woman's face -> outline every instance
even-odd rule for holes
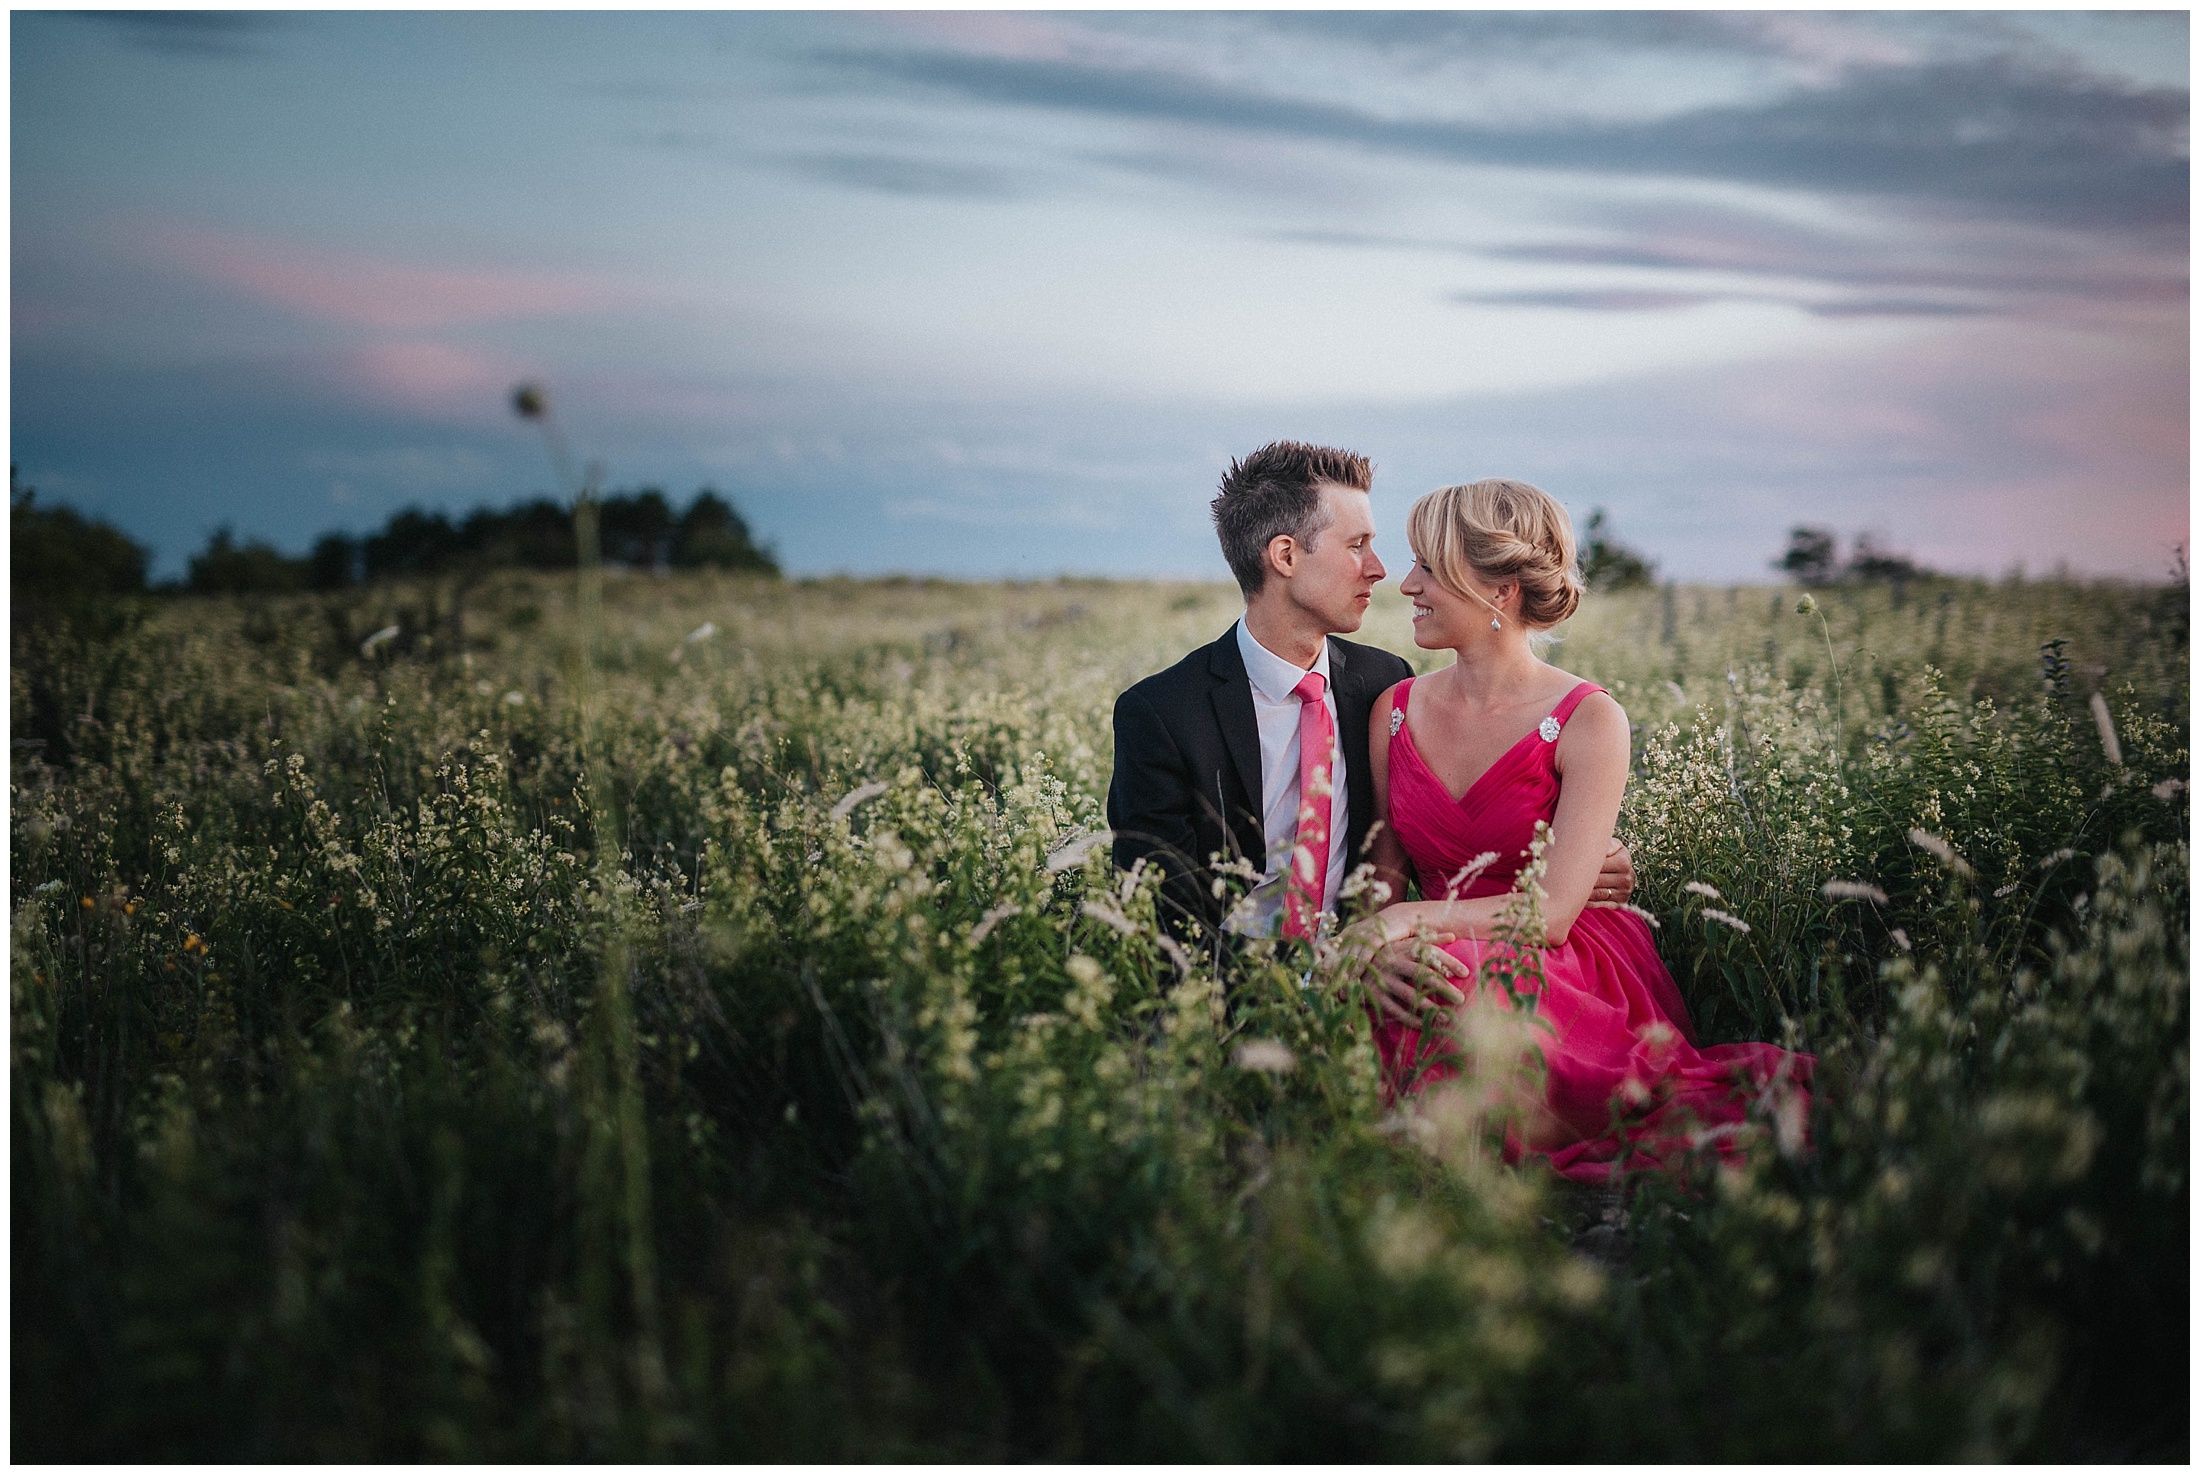
[[[1412,601],[1415,644],[1424,649],[1458,649],[1476,637],[1477,628],[1486,637],[1492,612],[1474,601],[1448,590],[1417,555],[1409,573],[1401,583],[1401,592]]]
[[[1459,650],[1519,635],[1523,628],[1516,615],[1518,587],[1513,581],[1491,584],[1469,568],[1464,575],[1470,589],[1482,597],[1478,599],[1451,591],[1416,554],[1412,570],[1401,583],[1401,591],[1412,601],[1415,643],[1422,648]],[[1503,620],[1500,629],[1491,629],[1492,617]]]

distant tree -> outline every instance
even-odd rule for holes
[[[573,516],[569,509],[549,498],[538,498],[514,508],[507,516],[507,529],[516,549],[516,561],[525,566],[543,569],[573,568],[579,559]]]
[[[205,550],[189,559],[186,586],[193,593],[233,594],[298,591],[308,587],[309,561],[287,557],[271,545],[259,539],[237,547],[230,526],[224,525],[212,535]]]
[[[772,554],[755,543],[750,528],[735,508],[712,488],[701,489],[679,521],[671,561],[679,567],[708,567],[778,576],[781,569]]]
[[[363,574],[362,562],[363,548],[358,540],[340,532],[330,532],[317,540],[307,558],[307,587],[319,591],[342,589],[359,582]]]
[[[1807,526],[1797,526],[1791,529],[1787,551],[1773,566],[1807,586],[1821,586],[1832,582],[1838,575],[1836,539],[1830,530]]]
[[[1852,556],[1842,573],[1846,578],[1867,581],[1901,583],[1930,573],[1911,559],[1881,547],[1870,533],[1857,536]]]
[[[238,547],[230,528],[220,530],[206,551],[193,560],[192,590],[341,589],[363,581],[405,577],[450,578],[454,628],[461,623],[464,600],[487,573],[497,568],[573,569],[578,555],[572,508],[540,496],[500,509],[482,505],[455,522],[448,514],[410,507],[393,514],[383,528],[360,539],[334,530],[320,538],[307,558],[290,561],[262,542]],[[706,486],[678,515],[660,488],[614,494],[598,504],[601,551],[606,562],[639,567],[714,567],[776,576],[780,572],[773,554],[757,545],[745,520],[723,496]]]
[[[459,552],[457,533],[444,513],[427,513],[415,506],[394,514],[382,532],[365,538],[364,553],[365,574],[370,578],[437,573],[454,561]]]
[[[548,498],[537,498],[501,511],[478,507],[457,530],[457,541],[466,552],[490,566],[550,569],[572,568],[577,563],[577,549],[571,511]]]
[[[1597,507],[1592,513],[1587,526],[1588,537],[1581,553],[1581,570],[1584,581],[1592,589],[1601,592],[1651,585],[1655,579],[1656,565],[1609,534],[1606,510]]]
[[[88,519],[67,506],[37,506],[35,489],[17,485],[11,465],[11,616],[18,626],[48,618],[93,619],[103,624],[114,613],[117,601],[146,590],[148,551],[104,520]]]
[[[663,491],[647,487],[639,492],[612,496],[601,503],[599,524],[603,559],[607,562],[615,562],[637,567],[661,568],[670,565],[675,521]]]

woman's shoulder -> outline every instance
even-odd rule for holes
[[[1620,703],[1601,684],[1555,667],[1550,668],[1552,677],[1546,699],[1555,699],[1555,709],[1567,722],[1579,717],[1599,726],[1616,718],[1624,726],[1626,715]]]
[[[1389,738],[1395,734],[1403,719],[1403,714],[1408,698],[1408,689],[1416,678],[1410,674],[1381,690],[1373,700],[1370,710],[1370,736],[1379,748],[1387,750]]]

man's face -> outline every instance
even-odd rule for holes
[[[1325,481],[1318,485],[1327,524],[1311,538],[1312,547],[1299,546],[1295,551],[1291,576],[1283,581],[1289,599],[1312,616],[1330,633],[1351,633],[1360,629],[1374,587],[1387,573],[1372,547],[1374,532],[1369,495]]]

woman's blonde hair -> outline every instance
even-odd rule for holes
[[[1495,478],[1438,489],[1417,500],[1409,514],[1407,536],[1414,553],[1440,583],[1462,598],[1472,598],[1465,579],[1469,568],[1485,582],[1517,581],[1521,596],[1518,619],[1530,629],[1548,629],[1573,615],[1585,587],[1578,571],[1576,544],[1568,513],[1554,497],[1527,482]]]

